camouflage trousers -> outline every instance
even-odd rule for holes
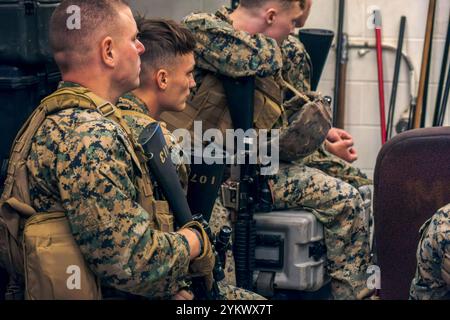
[[[344,300],[355,299],[362,299],[367,297],[372,293],[367,288],[367,268],[371,263],[369,240],[368,222],[365,217],[362,205],[362,199],[357,189],[342,181],[325,174],[319,170],[302,165],[287,165],[282,167],[274,180],[274,188],[275,208],[279,210],[294,208],[308,208],[324,226],[325,243],[327,248],[327,272],[331,278],[332,292],[334,299]]]
[[[231,217],[231,213],[228,209],[224,207],[220,199],[221,198],[217,198],[214,206],[212,212],[209,224],[211,231],[216,235],[224,225],[232,228]],[[223,267],[225,275],[225,282],[230,285],[236,285],[235,267],[233,251],[229,250],[226,255],[226,263]]]
[[[435,213],[432,218],[425,223],[420,230],[421,236],[416,255],[417,259],[417,265],[415,277],[412,281],[410,292],[410,298],[416,300],[429,300],[450,299],[450,285],[445,282],[442,275],[443,273],[444,260],[448,259],[446,264],[450,264],[450,234],[450,203]]]
[[[352,185],[353,187],[358,188],[365,185],[372,185],[373,183],[361,170],[353,166],[349,163],[332,154],[325,150],[322,145],[318,150],[309,156],[297,162],[299,164],[305,165],[312,168],[315,168],[333,177],[344,181]]]
[[[219,283],[219,289],[221,293],[224,298],[224,300],[266,300],[265,298],[257,294],[250,291],[227,284],[223,284]]]
[[[325,234],[328,253],[328,270],[332,280],[333,295],[337,299],[352,299],[364,296],[366,284],[366,270],[370,262],[370,250],[367,244],[369,240],[367,224],[360,215],[361,207],[361,201],[359,193],[355,188],[373,183],[363,172],[337,157],[331,154],[321,147],[318,151],[300,161],[290,169],[283,170],[277,179],[275,196],[277,209],[300,207],[311,208],[318,220],[325,224]],[[210,226],[213,232],[218,232],[221,226],[226,225],[231,226],[230,213],[217,198],[210,220]],[[224,266],[226,281],[230,284],[236,284],[234,260],[230,250],[227,255],[226,265]],[[296,186],[284,187],[290,182]],[[294,194],[290,190],[294,187]],[[336,239],[340,241],[335,243]]]

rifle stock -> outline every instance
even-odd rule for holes
[[[193,220],[201,223],[207,232],[212,244],[216,241],[209,230],[209,226],[204,220],[201,214],[197,215],[193,217],[190,207],[183,190],[177,174],[176,169],[170,157],[170,153],[166,144],[162,131],[158,122],[155,122],[148,125],[142,132],[138,140],[149,159],[148,165],[158,185],[168,202],[178,226],[181,227]],[[193,279],[193,288],[196,299],[218,300],[222,298],[217,283],[225,278],[219,256],[213,244],[216,259],[213,273],[214,279],[213,286],[211,291],[207,290],[203,279]],[[218,187],[212,194],[215,200],[218,191]]]

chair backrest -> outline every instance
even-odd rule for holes
[[[450,127],[440,127],[414,130],[398,135],[386,144],[379,153],[375,170],[374,185],[374,209],[376,249],[379,266],[381,270],[381,299],[408,299],[410,283],[414,276],[416,264],[416,254],[419,238],[419,230],[422,224],[439,209],[450,202]]]

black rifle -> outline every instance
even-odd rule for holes
[[[230,248],[230,242],[232,231],[230,227],[224,226],[220,229],[217,235],[212,234],[209,225],[210,218],[215,201],[218,195],[218,191],[222,183],[223,175],[226,164],[229,155],[220,147],[212,143],[208,146],[213,152],[209,155],[203,154],[201,158],[197,156],[192,152],[188,187],[187,200],[192,212],[202,214],[194,216],[194,220],[200,222],[208,233],[210,239],[214,239],[213,242],[222,266],[226,265],[226,253]],[[224,277],[220,276],[221,280]]]
[[[250,151],[254,142],[250,139],[244,139],[243,143],[246,150],[238,150],[238,157],[244,158],[245,163],[239,166],[232,166],[232,180],[238,183],[233,182],[233,188],[222,188],[225,207],[231,208],[235,211],[236,215],[234,223],[234,250],[233,250],[235,261],[237,286],[246,289],[252,289],[253,285],[253,273],[255,266],[256,230],[255,223],[253,215],[255,211],[257,188],[258,188],[256,179],[257,171],[256,165],[249,163]],[[255,77],[246,77],[237,79],[226,77],[220,77],[226,94],[230,115],[235,129],[241,129],[245,132],[249,129],[253,129],[253,122]]]
[[[253,137],[245,137],[244,141],[240,141],[240,145],[244,146],[244,150],[237,150],[237,156],[240,161],[237,165],[232,165],[231,183],[222,186],[222,193],[225,207],[232,209],[236,214],[233,220],[235,233],[234,238],[234,254],[236,269],[236,280],[238,286],[250,290],[253,286],[253,272],[255,268],[256,228],[253,216],[256,211],[272,211],[272,196],[267,182],[270,176],[260,176],[260,165],[250,163],[250,159],[255,151],[256,142]],[[255,83],[255,77],[233,78],[222,76],[220,78],[224,88],[227,99],[227,103],[231,118],[235,129],[241,129],[245,132],[253,127]]]
[[[210,238],[212,244],[214,244],[214,240],[207,224],[200,213],[193,217],[187,200],[178,177],[175,166],[171,160],[170,153],[165,141],[162,131],[158,122],[155,122],[148,125],[141,134],[138,141],[142,146],[148,158],[148,165],[152,175],[155,179],[158,187],[160,188],[174,215],[177,227],[181,227],[193,220],[202,223],[204,228]],[[213,249],[216,257],[213,273],[214,279],[213,286],[211,291],[207,290],[204,279],[192,278],[195,298],[201,300],[207,299],[214,300],[222,299],[219,290],[217,282],[223,280],[224,274],[219,256],[213,245]],[[219,191],[216,189],[214,199]],[[231,234],[231,230],[227,230],[229,234]]]
[[[387,137],[389,140],[392,136],[392,131],[393,120],[396,102],[399,78],[401,63],[402,54],[404,38],[406,22],[406,17],[402,15],[400,25],[400,29],[398,41],[394,75],[393,84],[390,100],[390,104],[389,109],[387,125]]]

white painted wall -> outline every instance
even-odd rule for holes
[[[355,163],[372,177],[377,155],[381,147],[377,75],[376,52],[372,51],[363,57],[359,57],[357,50],[351,50],[347,76],[346,98],[347,104],[345,127],[354,136],[360,159]],[[382,13],[383,25],[383,42],[391,45],[396,46],[399,29],[400,17],[404,14],[407,18],[404,50],[412,59],[416,72],[416,87],[419,79],[424,37],[429,0],[346,0],[346,16],[344,30],[349,34],[351,42],[364,42],[375,43],[374,31],[366,27],[370,16],[369,9],[373,6],[378,6]],[[132,0],[130,2],[135,11],[140,11],[152,17],[168,17],[178,20],[189,13],[195,11],[214,11],[222,5],[228,5],[230,0]],[[434,37],[432,58],[433,58],[429,92],[428,113],[428,123],[430,123],[434,109],[437,86],[445,41],[450,5],[450,0],[438,0],[437,15]],[[310,28],[323,28],[337,31],[338,0],[314,0],[311,15],[305,27]],[[406,66],[403,62],[397,98],[397,110],[395,116],[396,120],[409,103],[408,75]],[[322,78],[319,90],[328,95],[333,96],[335,53],[331,50]],[[385,52],[383,56],[385,81],[386,108],[388,108],[393,76],[395,57],[395,52]],[[449,122],[450,116],[450,111],[445,121]]]
[[[346,93],[346,110],[345,129],[353,134],[360,159],[354,164],[372,176],[377,155],[381,147],[381,143],[377,73],[376,51],[372,51],[362,58],[358,56],[357,50],[351,50],[348,66]],[[370,15],[369,10],[371,6],[378,6],[381,10],[383,22],[383,43],[396,46],[398,37],[401,16],[405,15],[407,19],[404,47],[403,51],[410,56],[416,71],[416,88],[419,80],[428,7],[429,0],[346,0],[346,15],[344,31],[348,33],[351,42],[364,42],[375,43],[375,33],[366,26]],[[435,24],[428,104],[428,125],[431,124],[437,90],[450,8],[450,0],[438,0],[436,25]],[[310,18],[305,27],[327,28],[337,31],[338,0],[314,0]],[[409,93],[407,67],[402,62],[400,82],[398,90],[395,119],[399,117],[401,113],[409,103]],[[389,106],[395,60],[395,52],[385,52],[383,56],[384,66],[386,110]],[[329,56],[319,89],[322,92],[332,96],[334,83],[335,54],[333,50]],[[447,124],[450,117],[449,111],[446,118]]]

